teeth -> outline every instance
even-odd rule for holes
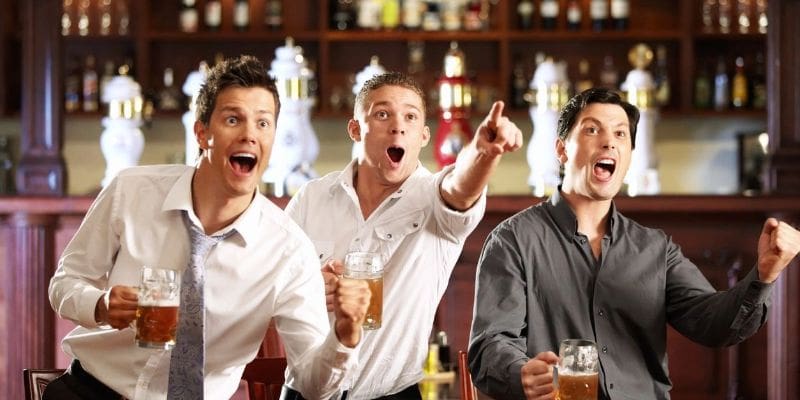
[[[255,159],[255,155],[248,153],[236,153],[231,156],[236,157],[243,157]]]
[[[615,164],[614,160],[606,159],[605,159],[598,160],[597,164],[613,165]]]

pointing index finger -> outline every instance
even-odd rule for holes
[[[488,119],[490,125],[492,128],[496,128],[499,121],[501,119],[504,108],[504,101],[497,101],[493,103]]]

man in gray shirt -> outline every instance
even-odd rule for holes
[[[630,163],[639,114],[638,109],[607,89],[590,89],[572,98],[562,111],[558,124],[557,156],[565,171],[561,188],[549,200],[516,214],[496,227],[486,241],[479,263],[476,281],[475,307],[469,349],[469,363],[473,380],[480,390],[498,399],[553,399],[553,366],[558,360],[556,353],[560,341],[567,338],[587,338],[597,342],[600,364],[599,396],[603,399],[669,399],[670,384],[666,356],[666,323],[694,341],[711,347],[738,343],[755,333],[765,321],[771,284],[800,250],[800,232],[785,223],[768,218],[759,237],[757,266],[730,291],[718,292],[663,231],[640,226],[617,211],[611,199],[619,192]]]

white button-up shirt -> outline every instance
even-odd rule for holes
[[[357,361],[357,352],[339,343],[330,327],[325,308],[324,286],[312,244],[291,219],[261,194],[256,194],[250,206],[229,226],[214,234],[220,234],[235,229],[236,233],[215,246],[207,256],[205,293],[206,327],[205,397],[209,399],[227,399],[237,390],[244,367],[256,354],[272,317],[275,321],[287,354],[287,383],[310,399],[330,397]],[[137,286],[143,265],[183,270],[189,262],[190,248],[189,236],[181,214],[186,210],[195,224],[200,225],[192,207],[191,186],[194,168],[185,166],[151,166],[126,169],[100,193],[61,258],[49,289],[51,303],[58,315],[80,325],[66,336],[62,344],[64,351],[80,361],[85,370],[125,397],[133,399],[164,399],[166,395],[171,351],[138,348],[134,342],[134,329],[118,330],[97,325],[94,319],[95,303],[113,285]]]
[[[351,162],[343,172],[335,172],[307,184],[295,195],[286,208],[287,213],[300,225],[313,241],[321,263],[331,258],[342,260],[348,251],[377,251],[383,256],[384,268],[382,328],[366,332],[359,349],[359,361],[347,399],[369,399],[397,392],[423,379],[422,367],[426,358],[430,333],[438,304],[447,286],[451,272],[461,252],[465,240],[482,218],[485,208],[485,195],[469,210],[462,212],[452,210],[441,199],[439,189],[445,174],[451,171],[451,167],[433,175],[420,164],[413,174],[365,220],[362,214],[353,184],[355,163]]]

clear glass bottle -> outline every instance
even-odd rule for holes
[[[235,0],[233,8],[233,24],[234,28],[238,31],[247,31],[249,27],[250,21],[250,5],[248,0]]]
[[[534,4],[531,0],[521,0],[517,6],[517,14],[519,26],[520,30],[528,30],[532,29],[533,25]]]
[[[737,0],[737,5],[736,9],[737,21],[739,33],[745,34],[750,32],[751,24],[751,9],[753,4],[751,0]]]
[[[115,0],[116,6],[117,32],[119,36],[124,36],[129,34],[130,22],[130,16],[128,4],[128,0]]]
[[[590,5],[590,16],[592,28],[595,31],[601,31],[607,29],[608,11],[608,4],[607,0],[591,0]]]
[[[629,24],[630,6],[629,0],[611,0],[611,5],[610,12],[614,28],[618,30],[624,30],[628,29]]]
[[[165,68],[163,75],[163,82],[164,86],[158,95],[158,109],[164,111],[173,111],[181,109],[182,96],[180,91],[174,84],[174,73],[172,68]]]
[[[581,8],[580,1],[576,0],[569,0],[567,4],[566,14],[567,26],[569,30],[575,31],[580,29],[582,21],[582,13]]]
[[[212,31],[216,31],[220,28],[222,19],[222,6],[220,0],[207,0],[205,6],[204,20],[206,28]]]
[[[75,9],[73,0],[63,0],[62,4],[61,27],[61,32],[62,36],[68,36],[74,33],[72,31],[75,21]]]
[[[727,109],[730,103],[730,86],[729,79],[727,74],[725,61],[723,57],[719,57],[717,64],[716,73],[714,77],[713,105],[715,110],[721,111]]]
[[[87,36],[89,33],[90,26],[89,11],[91,4],[90,0],[79,0],[78,7],[77,17],[78,25],[78,34],[81,36]]]
[[[95,112],[99,110],[99,98],[98,91],[99,87],[98,76],[96,69],[96,61],[94,55],[89,55],[86,57],[82,77],[82,110],[85,112]]]
[[[99,23],[99,31],[100,35],[106,36],[111,33],[112,17],[112,0],[100,0],[98,5]]]
[[[717,0],[702,0],[701,11],[702,31],[706,33],[710,33],[714,31],[715,12],[718,8]]]
[[[726,34],[730,32],[731,26],[732,10],[731,1],[735,0],[718,0],[718,21],[719,31]]]
[[[277,31],[282,29],[283,24],[282,5],[282,0],[268,0],[265,5],[265,16],[264,20],[265,26],[269,29],[273,31]]]
[[[758,27],[758,32],[763,34],[767,34],[768,23],[767,10],[767,0],[756,0],[756,16]]]

